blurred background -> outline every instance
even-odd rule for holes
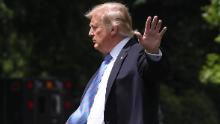
[[[6,0],[0,0],[0,94],[2,99],[0,111],[4,114],[0,119],[0,124],[64,124],[69,115],[74,111],[78,104],[84,88],[91,75],[95,72],[100,62],[101,55],[94,50],[91,41],[87,35],[89,30],[88,21],[83,15],[95,5],[109,0]],[[160,124],[220,124],[220,19],[220,0],[116,0],[125,4],[129,7],[133,20],[133,28],[143,32],[143,30],[147,16],[151,16],[158,15],[163,21],[164,26],[168,26],[168,30],[164,37],[161,48],[163,52],[162,67],[158,67],[156,81],[161,84],[160,95]]]

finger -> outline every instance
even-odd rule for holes
[[[167,31],[167,27],[164,27],[160,33],[161,38],[165,33]]]
[[[151,16],[148,16],[148,17],[146,21],[144,35],[145,35],[149,32],[150,28],[151,20]]]
[[[151,30],[154,30],[156,27],[158,20],[158,16],[154,16],[151,26]]]
[[[157,25],[156,28],[156,32],[159,32],[161,28],[162,24],[162,20],[159,20]]]
[[[140,32],[136,31],[134,31],[134,35],[138,38],[138,41],[142,41],[142,36]]]

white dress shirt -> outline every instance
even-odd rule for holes
[[[107,85],[108,80],[112,69],[117,57],[122,49],[130,39],[130,37],[127,37],[120,42],[111,50],[110,54],[112,57],[112,58],[109,64],[108,64],[106,69],[101,79],[101,82],[99,84],[97,93],[94,99],[93,105],[92,105],[89,116],[88,117],[87,124],[104,124],[104,117],[105,101],[105,97]],[[158,62],[162,55],[161,51],[159,51],[159,54],[153,54],[147,53],[147,54],[151,59]]]

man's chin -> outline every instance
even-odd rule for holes
[[[97,50],[98,50],[98,45],[96,43],[92,46]]]
[[[105,54],[105,53],[102,48],[101,50],[100,47],[97,46],[99,45],[94,45],[94,49],[95,49],[99,52],[103,54]]]
[[[94,49],[100,52],[100,49],[97,44],[94,44]]]

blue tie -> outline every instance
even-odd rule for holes
[[[96,95],[98,89],[98,85],[100,82],[106,68],[112,58],[110,54],[107,54],[104,59],[104,60],[101,65],[99,69],[97,74],[93,80],[91,84],[87,90],[81,102],[79,107],[78,108],[69,118],[66,123],[67,124],[86,124],[88,116],[89,116],[90,109],[93,103],[95,95]]]

